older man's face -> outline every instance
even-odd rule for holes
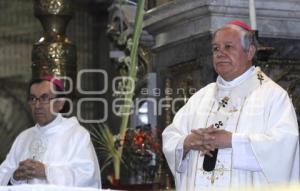
[[[30,100],[33,100],[37,98],[38,100],[31,102],[29,100],[32,116],[35,122],[42,126],[47,124],[51,122],[55,117],[55,113],[57,113],[62,109],[63,105],[63,101],[55,101],[53,99],[55,98],[55,94],[51,91],[51,82],[47,81],[43,81],[43,82],[35,84],[32,85],[30,89]],[[51,103],[52,99],[54,101],[51,105]]]
[[[234,29],[230,28],[224,28],[217,32],[214,39],[212,44],[213,48],[213,64],[215,71],[227,81],[231,81],[245,72],[251,65],[251,61],[254,55],[255,51],[254,46],[251,46],[249,53],[244,51],[241,45],[241,41],[239,32]]]

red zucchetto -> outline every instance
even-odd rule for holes
[[[42,76],[40,79],[51,82],[61,91],[64,91],[64,87],[63,82],[59,79],[53,76],[48,75],[46,76]]]
[[[248,31],[252,31],[251,25],[250,27],[248,24],[247,24],[239,20],[233,20],[231,21],[226,23],[226,25],[235,25],[240,27]]]

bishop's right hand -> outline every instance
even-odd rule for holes
[[[46,177],[45,170],[45,165],[42,163],[38,161],[32,159],[28,159],[23,161],[22,160],[19,164],[19,166],[16,170],[13,175],[14,180],[18,181],[21,180],[30,180],[34,178],[43,179],[47,178]]]
[[[201,151],[202,156],[203,155],[206,154],[210,156],[212,156],[211,152],[215,150],[215,146],[214,143],[215,137],[210,134],[210,133],[214,131],[214,128],[210,128],[213,126],[211,126],[207,128],[201,128],[193,130],[192,131],[185,139],[183,149],[184,147],[184,158],[190,150],[196,150]]]

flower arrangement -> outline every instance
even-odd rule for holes
[[[113,173],[109,174],[108,179],[112,185],[118,185],[120,180],[116,176],[116,168],[120,173],[121,163],[129,173],[130,171],[130,176],[135,179],[130,182],[139,183],[144,183],[153,182],[156,173],[163,159],[163,156],[161,148],[161,133],[159,128],[155,128],[156,132],[154,132],[150,125],[139,126],[133,129],[131,128],[127,128],[124,139],[123,140],[119,134],[113,135],[110,131],[108,126],[102,123],[100,124],[90,124],[90,132],[93,140],[98,146],[95,147],[99,154],[105,158],[101,166],[101,172],[109,166],[113,164],[114,169]],[[118,151],[122,145],[123,151],[121,156]]]
[[[133,172],[137,183],[143,183],[152,182],[154,178],[155,173],[158,169],[158,164],[161,162],[162,158],[161,144],[160,140],[161,140],[158,136],[154,136],[154,134],[150,125],[142,125],[144,126],[139,126],[134,129],[127,129],[127,130],[124,142],[123,155],[124,164],[127,164],[127,168],[132,172]],[[159,132],[155,135],[161,135]],[[158,130],[160,128],[155,128]]]

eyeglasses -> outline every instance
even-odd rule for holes
[[[47,94],[43,94],[39,97],[38,97],[31,95],[29,96],[28,103],[31,105],[33,105],[37,103],[38,100],[40,104],[47,104],[51,101],[49,100],[55,99],[55,97],[51,97]]]

